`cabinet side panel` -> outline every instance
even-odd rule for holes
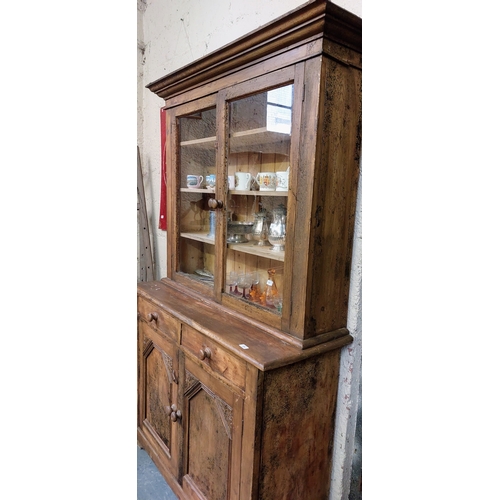
[[[293,365],[289,365],[266,374],[263,393],[263,412],[261,458],[261,466],[259,478],[259,500],[274,500],[278,498],[299,498],[303,500],[326,500],[329,493],[334,422],[339,366],[339,349]]]
[[[347,321],[348,298],[357,189],[359,174],[359,164],[361,145],[361,71],[324,57],[321,102],[318,127],[322,132],[324,139],[318,142],[317,171],[315,178],[310,244],[310,269],[308,274],[310,290],[308,297],[305,338],[346,327]]]

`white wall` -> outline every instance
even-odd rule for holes
[[[158,229],[161,163],[160,152],[160,130],[159,113],[164,101],[146,89],[145,85],[215,50],[241,36],[306,3],[302,0],[218,0],[212,3],[201,0],[137,0],[138,14],[138,130],[137,134],[143,169],[144,183],[157,279],[166,276],[166,233]],[[356,219],[356,226],[348,326],[355,339],[354,343],[342,351],[339,394],[337,408],[337,427],[332,478],[331,498],[335,500],[346,500],[349,492],[350,471],[354,442],[354,432],[358,403],[357,398],[361,367],[361,197],[359,197]],[[334,3],[361,17],[361,0],[338,0]]]

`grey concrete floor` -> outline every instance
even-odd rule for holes
[[[138,445],[137,450],[137,500],[177,500],[176,496],[172,491],[144,449],[141,449]]]

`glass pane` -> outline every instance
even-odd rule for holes
[[[225,278],[225,293],[280,315],[286,245],[286,219],[288,200],[288,180],[289,176],[293,91],[293,85],[288,85],[230,102],[229,110],[228,193],[227,208],[227,244]]]
[[[179,118],[179,131],[180,143],[179,147],[180,167],[180,211],[179,215],[180,233],[180,249],[179,271],[188,274],[193,278],[213,286],[213,281],[215,258],[214,244],[215,236],[215,212],[208,207],[208,198],[214,197],[216,162],[215,148],[216,116],[215,108],[212,108]]]

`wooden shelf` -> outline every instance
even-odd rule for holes
[[[269,131],[265,127],[256,129],[235,132],[230,139],[230,152],[254,151],[271,152],[275,151],[275,145],[285,142],[290,142],[291,134]],[[191,147],[199,149],[210,149],[215,147],[216,137],[212,136],[203,138],[184,141],[180,142],[181,147]]]
[[[182,146],[193,147],[199,149],[209,149],[215,147],[216,138],[215,136],[211,136],[211,137],[202,138],[185,141],[181,141],[180,144]]]
[[[248,243],[238,243],[240,244],[230,243],[228,244],[228,248],[240,252],[258,256],[263,257],[269,258],[275,260],[284,262],[285,256],[285,251],[275,251],[272,246],[260,246],[252,242]]]
[[[285,252],[273,250],[273,246],[260,246],[251,241],[247,243],[229,243],[227,248],[240,252],[284,262]],[[181,232],[180,236],[184,238],[198,241],[209,244],[214,245],[214,237],[208,237],[206,231],[202,232]]]
[[[281,197],[287,197],[288,195],[288,191],[269,191],[237,190],[230,190],[229,193],[231,195],[247,195],[260,196]]]
[[[234,133],[230,138],[229,143],[229,152],[232,153],[246,151],[274,152],[276,148],[276,144],[280,144],[285,142],[289,143],[291,138],[290,134],[281,133],[267,130],[264,126],[264,128],[253,129]]]
[[[215,244],[214,239],[214,237],[209,237],[208,238],[206,230],[202,232],[182,232],[181,231],[180,236],[188,239],[194,240],[213,245]]]
[[[180,188],[181,193],[182,192],[195,193],[214,194],[216,190],[204,188]]]
[[[231,195],[246,195],[255,196],[278,197],[288,197],[288,191],[265,191],[243,190],[231,190],[227,192]],[[189,193],[193,193],[214,194],[215,190],[204,188],[180,188],[181,192]]]

